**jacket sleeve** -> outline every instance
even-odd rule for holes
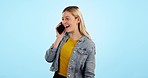
[[[56,56],[56,54],[57,48],[53,48],[53,43],[51,46],[46,52],[45,56],[45,60],[50,63],[53,62]]]
[[[85,67],[85,72],[84,70],[85,76],[84,78],[94,78],[95,74],[94,69],[95,71],[95,54],[96,54],[95,50],[95,46],[91,48],[93,49],[89,50],[91,51],[88,56],[86,60]]]

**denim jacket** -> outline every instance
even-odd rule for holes
[[[95,51],[95,45],[93,41],[89,39],[85,36],[82,36],[78,41],[75,46],[73,50],[72,54],[70,58],[69,64],[68,65],[67,78],[94,78],[95,74],[94,72],[95,66],[95,56],[96,52]],[[53,48],[53,44],[46,52],[45,57],[46,61],[50,63],[52,62],[52,64],[50,68],[50,70],[55,72],[58,71],[59,60],[60,50],[62,46],[67,40],[69,37],[69,33],[66,33],[65,35],[59,44],[58,48]]]

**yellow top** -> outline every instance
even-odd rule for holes
[[[71,38],[69,38],[66,43],[62,46],[60,54],[60,61],[59,74],[63,76],[66,76],[67,74],[68,66],[69,62],[73,49],[75,46],[78,40],[74,40]]]

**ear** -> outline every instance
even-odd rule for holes
[[[79,16],[76,18],[78,23],[80,23],[80,21],[81,21]]]

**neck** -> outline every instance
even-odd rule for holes
[[[74,40],[79,40],[82,36],[79,31],[77,32],[72,32],[70,33],[70,37]]]

